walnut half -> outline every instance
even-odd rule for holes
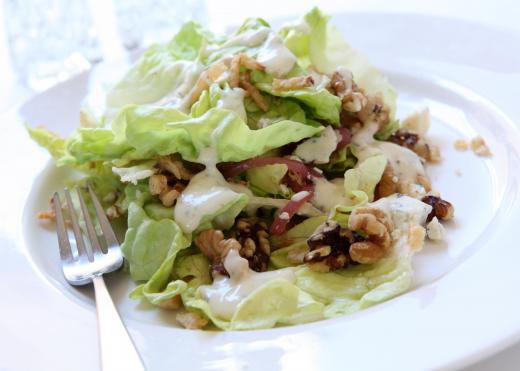
[[[271,251],[268,237],[267,226],[256,218],[252,218],[243,218],[237,219],[233,232],[233,236],[241,245],[239,252],[242,257],[248,260],[250,268],[258,272],[267,271]]]
[[[351,230],[366,236],[366,240],[353,243],[350,247],[349,252],[351,259],[359,263],[366,264],[371,264],[376,262],[387,254],[391,246],[392,241],[391,234],[394,228],[392,220],[386,212],[380,209],[365,207],[358,207],[350,214],[348,226]]]
[[[210,271],[210,275],[214,278],[219,275],[228,275],[228,274],[224,267],[223,262],[225,257],[231,248],[239,250],[241,247],[238,241],[234,239],[224,239],[224,233],[220,230],[210,229],[202,232],[197,236],[194,242],[203,254],[211,260]]]
[[[432,210],[427,218],[427,222],[430,222],[435,216],[440,220],[448,220],[453,218],[454,214],[454,209],[453,205],[449,202],[439,197],[432,195],[428,195],[423,197],[421,201],[431,206],[432,206]]]
[[[349,252],[348,250],[351,242],[352,235],[349,230],[342,228],[336,221],[328,220],[317,228],[315,232],[308,238],[307,243],[309,250],[303,257],[303,261],[309,264],[310,269],[322,272],[326,272],[347,266],[350,261]]]

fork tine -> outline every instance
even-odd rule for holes
[[[96,254],[103,254],[99,241],[90,216],[82,194],[80,189],[78,187],[77,192],[80,203],[83,216],[86,226],[87,232],[90,242],[92,249],[92,253],[95,257]]]
[[[72,253],[71,248],[68,237],[67,230],[61,208],[61,204],[59,196],[57,192],[53,195],[53,206],[56,218],[57,230],[58,239],[60,256],[63,261],[68,261],[72,260]]]
[[[77,216],[75,212],[74,207],[69,190],[65,187],[64,192],[65,194],[70,217],[75,238],[78,252],[78,257],[81,259],[86,256],[89,260],[92,260],[90,254],[88,254],[83,237],[83,235],[80,229]]]
[[[105,238],[108,248],[115,246],[119,246],[119,242],[107,217],[103,208],[94,192],[92,187],[90,183],[87,183],[88,190],[96,211],[96,214]]]

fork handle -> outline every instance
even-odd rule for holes
[[[100,275],[93,278],[93,282],[95,290],[96,305],[97,309],[98,330],[101,358],[102,371],[114,371],[118,370],[133,371],[141,371],[145,369],[141,359],[119,315],[107,289],[102,276]]]

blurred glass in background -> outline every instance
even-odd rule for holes
[[[143,48],[155,42],[168,41],[185,21],[193,19],[201,23],[207,22],[207,13],[205,0],[158,0],[154,1],[140,0],[3,0],[6,33],[12,68],[21,82],[34,91],[40,91],[89,68],[93,64],[100,61],[121,58],[123,52]]]
[[[11,63],[16,74],[33,90],[42,90],[68,77],[89,67],[89,61],[95,62],[101,59],[96,34],[87,2],[81,1],[47,0],[26,1],[14,0],[4,0],[4,8],[7,31],[7,38],[10,51]]]
[[[134,0],[113,0],[114,8],[116,14],[117,26],[122,43],[126,49],[133,49],[139,47],[147,46],[153,43],[169,41],[180,25],[190,20],[195,20],[202,24],[207,23],[208,17],[205,0],[189,0],[185,1],[159,0],[152,1]]]

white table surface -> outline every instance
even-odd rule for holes
[[[481,0],[477,1],[467,0],[438,0],[434,1],[406,0],[398,0],[386,1],[382,0],[314,1],[305,0],[291,1],[269,0],[256,1],[238,0],[225,0],[213,1],[207,0],[207,5],[210,27],[215,30],[220,31],[246,17],[255,16],[270,19],[274,17],[291,15],[297,12],[301,13],[316,4],[329,13],[347,11],[373,11],[395,13],[429,14],[487,24],[496,27],[508,29],[512,32],[520,32],[520,0]],[[2,0],[0,0],[0,114],[14,108],[32,95],[31,91],[18,83],[9,62],[6,36],[4,27],[5,23]],[[465,371],[485,371],[492,370],[511,371],[520,369],[520,343],[465,369]]]

